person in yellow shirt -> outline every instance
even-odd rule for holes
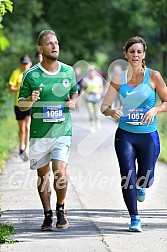
[[[16,119],[18,123],[19,131],[19,154],[24,161],[27,161],[28,159],[28,155],[27,155],[29,143],[29,130],[31,117],[30,116],[30,110],[22,112],[19,110],[18,105],[18,98],[20,87],[22,80],[23,73],[31,67],[32,63],[32,62],[29,56],[27,55],[23,55],[20,60],[21,66],[21,67],[13,71],[13,72],[10,77],[9,82],[9,91],[12,93],[14,93],[14,108]]]

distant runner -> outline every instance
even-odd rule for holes
[[[13,71],[13,72],[9,80],[9,90],[10,92],[15,94],[14,101],[14,108],[16,119],[18,123],[19,129],[19,154],[21,158],[25,161],[29,160],[28,159],[28,154],[27,156],[29,145],[29,138],[30,118],[31,120],[30,114],[30,110],[24,111],[23,112],[19,110],[18,105],[18,97],[21,83],[23,75],[23,73],[31,67],[32,63],[32,62],[29,56],[27,55],[23,55],[20,60],[21,66],[21,67]]]

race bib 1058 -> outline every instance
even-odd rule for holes
[[[43,106],[43,122],[60,122],[65,120],[64,111],[64,107],[61,105],[57,105],[59,106]]]

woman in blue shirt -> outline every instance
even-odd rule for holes
[[[146,44],[143,38],[137,36],[131,38],[125,43],[124,50],[125,57],[128,63],[128,68],[119,75],[113,77],[101,106],[101,111],[105,116],[109,116],[120,121],[115,136],[115,148],[120,168],[122,191],[124,200],[131,217],[131,223],[128,231],[137,232],[141,232],[141,221],[138,214],[137,204],[137,200],[141,202],[144,201],[146,194],[146,188],[150,187],[154,180],[154,172],[155,164],[159,154],[160,150],[159,136],[157,130],[157,123],[156,114],[167,111],[167,88],[161,74],[157,71],[150,69],[145,66]],[[119,93],[122,105],[121,108],[111,108],[115,97]],[[156,92],[161,100],[161,105],[156,105]],[[136,159],[138,166],[136,170]]]

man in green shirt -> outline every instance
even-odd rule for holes
[[[37,64],[32,67],[24,74],[19,95],[19,108],[23,111],[30,109],[32,106],[31,115],[30,138],[30,166],[32,170],[37,169],[38,179],[38,191],[43,206],[45,218],[40,230],[52,230],[53,218],[53,214],[51,209],[50,200],[51,193],[50,190],[50,161],[52,161],[52,168],[54,175],[54,187],[57,197],[56,211],[57,219],[56,228],[68,228],[68,222],[64,208],[64,201],[66,196],[67,186],[67,178],[66,173],[72,134],[72,130],[70,110],[75,109],[75,103],[78,95],[74,71],[72,67],[57,60],[59,53],[59,46],[57,38],[54,32],[50,30],[44,30],[39,34],[38,41],[38,49],[41,54],[43,59],[42,62]]]

